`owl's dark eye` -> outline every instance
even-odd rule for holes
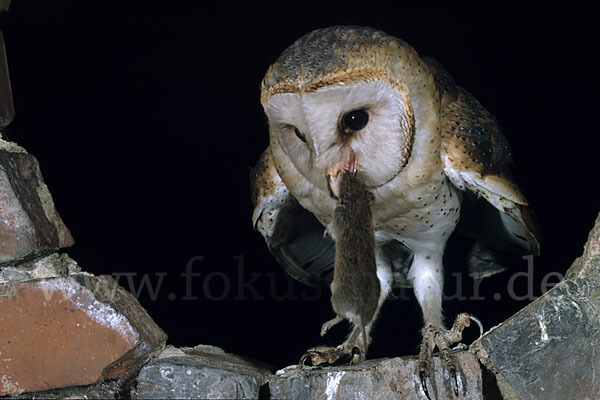
[[[363,109],[357,109],[349,112],[343,116],[342,121],[342,129],[352,131],[358,131],[364,128],[367,124],[369,119],[369,115],[367,111]]]
[[[306,139],[304,135],[295,127],[294,128],[294,132],[297,137],[303,142],[306,143]]]

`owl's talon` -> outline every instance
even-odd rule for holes
[[[453,368],[449,370],[449,371],[451,383],[454,393],[456,397],[459,397],[459,384],[455,368]]]
[[[311,354],[310,356],[309,351],[306,351],[301,357],[298,364],[299,364],[300,367],[302,367],[306,366],[306,362],[309,357],[311,357]]]
[[[459,388],[463,388],[459,381],[460,376],[460,372],[457,374],[457,369],[455,364],[452,358],[450,349],[447,347],[441,349],[441,354],[444,366],[444,368],[447,373],[446,377],[448,377],[449,383],[456,397],[459,397],[460,392]]]
[[[350,364],[351,365],[353,365],[365,360],[365,358],[366,358],[362,349],[357,346],[352,349]]]
[[[421,387],[425,395],[428,400],[431,400],[428,390],[427,385],[428,372],[422,365],[419,371],[419,376]]]
[[[468,314],[469,318],[477,324],[480,330],[480,334],[479,338],[483,337],[484,331],[483,325],[480,320],[472,315]]]

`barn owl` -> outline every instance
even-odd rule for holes
[[[377,273],[380,283],[379,308],[395,287],[413,287],[424,318],[423,339],[420,349],[418,377],[426,395],[431,353],[437,347],[451,376],[455,376],[456,370],[448,347],[461,339],[461,329],[469,323],[469,316],[460,315],[451,330],[445,328],[442,313],[443,269],[442,260],[447,241],[461,220],[461,231],[473,238],[473,246],[468,256],[468,268],[471,275],[480,278],[504,270],[504,254],[539,254],[540,242],[537,227],[525,196],[510,177],[511,150],[496,121],[470,93],[456,84],[447,72],[433,59],[422,57],[404,41],[372,28],[340,26],[316,30],[303,36],[286,49],[268,69],[261,85],[261,101],[269,124],[269,145],[258,161],[253,184],[253,225],[263,236],[272,254],[291,276],[311,286],[330,282],[334,263],[334,245],[331,238],[323,236],[323,229],[331,223],[337,201],[329,181],[345,171],[353,171],[373,195],[372,211]],[[332,361],[331,354],[317,349],[308,353],[313,362]],[[367,335],[374,322],[369,320]]]

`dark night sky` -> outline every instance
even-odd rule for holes
[[[563,273],[580,252],[599,210],[595,189],[600,179],[598,164],[598,37],[599,3],[574,4],[382,3],[378,2],[322,4],[303,2],[257,6],[228,4],[215,7],[192,1],[15,1],[2,20],[17,115],[8,135],[37,157],[60,214],[78,242],[68,252],[85,270],[98,274],[121,274],[120,283],[131,289],[126,274],[137,289],[146,277],[157,291],[141,290],[140,300],[175,345],[213,344],[238,354],[260,359],[279,367],[296,362],[304,349],[321,343],[320,324],[332,316],[327,290],[319,293],[288,280],[268,252],[260,235],[252,230],[248,171],[267,144],[267,126],[259,101],[259,85],[265,71],[282,50],[302,34],[319,27],[342,24],[374,26],[409,42],[420,54],[435,56],[464,88],[472,92],[500,122],[514,150],[515,175],[538,216],[544,239],[541,257],[535,260],[531,284],[523,277],[513,280],[515,293],[524,297],[531,285],[533,295],[540,295],[542,279],[552,271]],[[406,298],[387,303],[377,324],[370,358],[415,353],[419,342],[420,312],[409,290]],[[529,300],[509,300],[511,272],[482,282],[478,291],[486,300],[451,300],[444,304],[449,321],[462,310],[477,314],[489,329],[526,305]],[[189,263],[198,274],[187,288],[182,274]],[[342,327],[324,341],[338,344],[345,332]],[[473,282],[465,278],[461,283],[464,295],[472,295]],[[512,271],[527,271],[525,260]]]

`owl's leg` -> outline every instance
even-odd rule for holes
[[[430,365],[431,355],[436,345],[436,333],[444,330],[442,319],[442,301],[443,279],[442,261],[443,251],[429,251],[425,250],[415,250],[413,262],[409,273],[409,277],[412,281],[416,297],[422,310],[425,324],[422,333],[422,342],[420,347],[419,360],[419,375],[420,383],[425,394],[428,399],[430,398],[427,387],[427,378],[430,373]]]
[[[422,309],[425,323],[422,333],[423,337],[419,355],[419,377],[422,388],[427,398],[430,398],[427,386],[427,379],[430,374],[432,352],[437,347],[441,354],[445,369],[455,396],[464,395],[465,387],[460,376],[457,372],[457,368],[452,358],[450,346],[461,341],[463,329],[469,326],[471,319],[475,320],[482,328],[478,320],[465,313],[458,315],[450,331],[444,327],[442,319],[442,297],[443,283],[442,252],[437,251],[423,251],[415,252],[413,264],[409,275],[413,283],[416,297]]]

